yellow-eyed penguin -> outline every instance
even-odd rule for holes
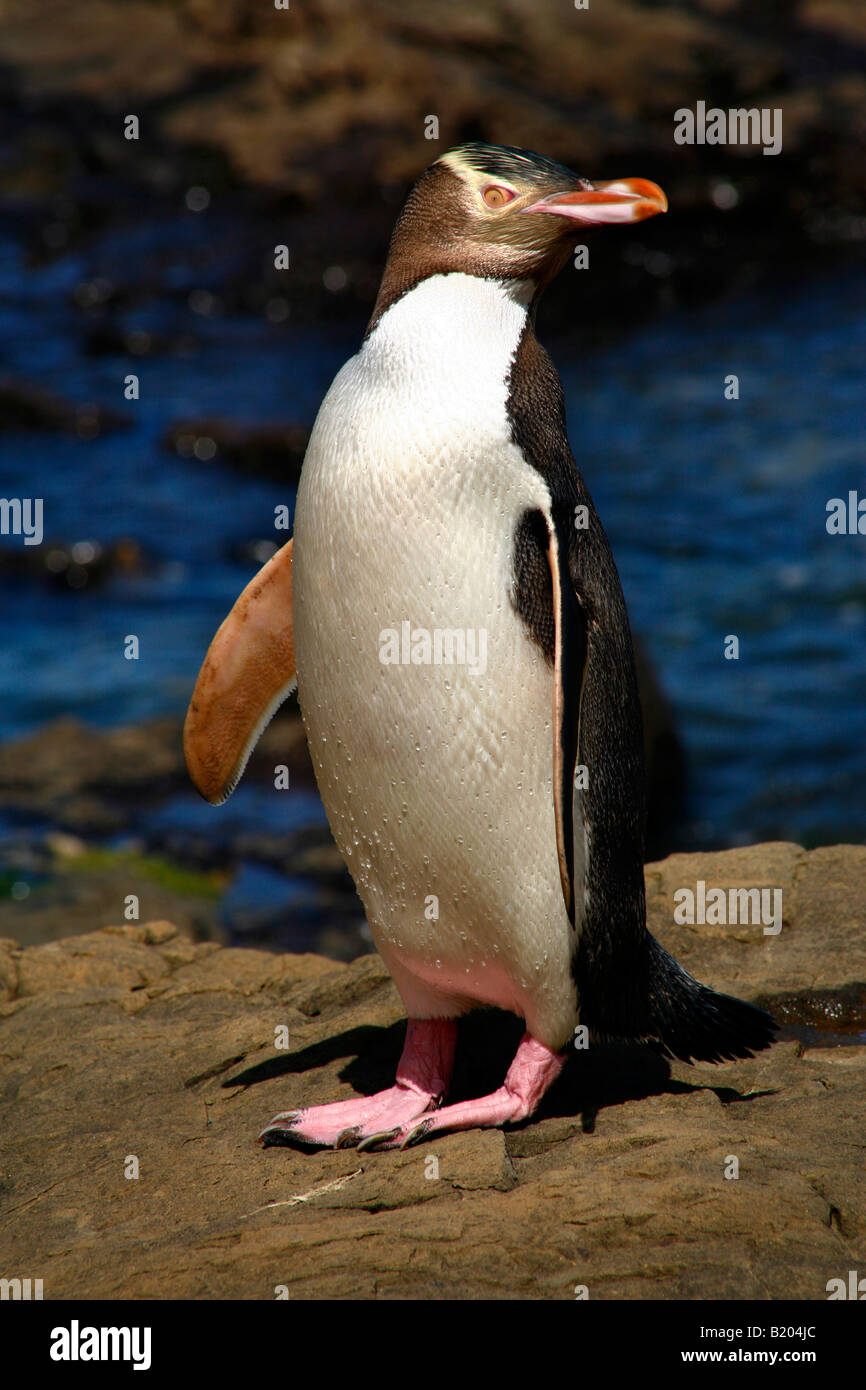
[[[380,291],[362,347],[337,375],[319,411],[301,473],[293,539],[254,577],[213,641],[194,692],[184,734],[188,767],[202,795],[218,804],[234,788],[261,729],[296,681],[307,736],[328,821],[363,901],[375,942],[404,1000],[410,1023],[394,1086],[377,1095],[282,1113],[262,1133],[266,1142],[368,1148],[402,1146],[439,1131],[519,1121],[531,1115],[560,1070],[578,1022],[595,1037],[646,1040],[675,1058],[712,1061],[747,1056],[771,1042],[775,1025],[765,1013],[695,982],[657,943],[646,927],[643,867],[645,779],[640,712],[627,613],[611,551],[569,447],[560,377],[533,333],[536,303],[589,225],[638,221],[667,209],[658,186],[635,178],[595,184],[530,151],[472,143],[444,154],[417,181],[396,224]],[[487,1097],[439,1108],[449,1089],[459,1015],[478,1005],[497,1005],[525,1019],[526,1031],[501,1088]]]

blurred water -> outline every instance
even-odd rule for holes
[[[866,536],[830,536],[826,529],[828,499],[866,488],[863,454],[866,275],[852,273],[667,318],[600,358],[564,366],[572,441],[612,540],[635,628],[641,632],[674,705],[693,769],[693,819],[687,837],[702,845],[734,844],[779,837],[812,844],[864,839],[866,820]],[[724,638],[740,636],[739,661],[724,660]],[[724,399],[724,377],[738,375],[740,400]]]
[[[572,443],[613,545],[633,619],[672,701],[690,760],[692,803],[681,843],[720,846],[779,836],[811,844],[866,837],[866,537],[830,537],[825,528],[827,499],[866,485],[862,460],[866,274],[847,271],[691,313],[677,312],[596,355],[552,344],[566,387]],[[310,419],[339,364],[354,350],[362,331],[273,325],[264,317],[201,316],[188,306],[189,283],[170,264],[163,274],[164,296],[146,297],[121,315],[125,326],[194,337],[190,351],[140,358],[84,353],[82,315],[71,294],[94,270],[94,252],[24,271],[12,244],[0,252],[0,373],[38,382],[74,400],[95,400],[129,413],[133,427],[86,442],[56,434],[0,433],[0,496],[43,496],[46,536],[68,540],[136,537],[157,562],[150,572],[78,594],[55,591],[37,579],[5,580],[0,621],[0,739],[23,733],[65,712],[105,726],[183,710],[207,642],[252,571],[231,558],[232,546],[273,533],[274,506],[293,502],[292,488],[168,453],[158,442],[166,426],[180,418],[213,415],[250,422]],[[179,228],[144,228],[106,236],[99,248],[99,273],[118,277],[135,258],[154,257]],[[124,403],[121,382],[129,370],[141,376],[141,401]],[[128,632],[140,638],[141,660],[124,661],[121,642]],[[726,634],[740,636],[740,661],[722,657]],[[724,400],[724,377],[739,375],[740,400]]]

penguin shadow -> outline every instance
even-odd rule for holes
[[[593,1134],[599,1116],[605,1109],[662,1095],[688,1095],[710,1090],[723,1105],[749,1101],[774,1092],[770,1091],[741,1092],[729,1086],[687,1082],[673,1077],[669,1060],[650,1046],[632,1043],[596,1042],[584,1051],[577,1051],[570,1057],[562,1074],[536,1113],[536,1118],[573,1117],[580,1116],[582,1132]]]
[[[598,1117],[605,1109],[658,1095],[686,1095],[710,1089],[723,1104],[747,1101],[772,1092],[742,1093],[728,1086],[686,1082],[673,1077],[669,1060],[650,1046],[631,1043],[594,1042],[585,1050],[570,1049],[563,1072],[544,1097],[536,1112],[524,1122],[506,1127],[517,1131],[546,1119],[580,1119],[582,1133],[593,1134]],[[472,1014],[462,1021],[453,1088],[448,1100],[456,1101],[484,1095],[500,1086],[525,1028],[521,1021],[511,1015],[496,1012]]]
[[[595,1042],[584,1051],[571,1051],[562,1073],[530,1119],[510,1128],[522,1128],[543,1119],[580,1117],[583,1133],[593,1133],[599,1114],[606,1108],[663,1094],[682,1095],[710,1089],[723,1104],[745,1102],[770,1093],[763,1091],[744,1094],[730,1087],[694,1084],[672,1078],[669,1060],[646,1045]],[[352,1028],[301,1049],[260,1062],[222,1081],[223,1088],[250,1087],[280,1077],[301,1076],[343,1058],[348,1059],[338,1075],[362,1097],[392,1086],[405,1037],[405,1021],[384,1028],[368,1025]],[[449,1103],[478,1098],[499,1089],[525,1029],[521,1020],[496,1009],[471,1013],[461,1020]],[[301,1084],[283,1098],[287,1107],[309,1105]]]
[[[406,1024],[400,1022],[385,1028],[367,1025],[352,1028],[295,1051],[276,1055],[234,1074],[222,1082],[222,1087],[231,1088],[253,1086],[276,1078],[302,1074],[320,1069],[342,1058],[349,1059],[339,1073],[340,1079],[351,1084],[360,1096],[371,1095],[394,1084],[395,1074],[405,1038]],[[310,1103],[303,1094],[303,1087],[297,1087],[297,1094],[285,1098],[299,1108]]]

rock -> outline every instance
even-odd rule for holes
[[[53,942],[60,938],[92,931],[95,926],[122,922],[130,895],[138,900],[139,916],[171,915],[178,928],[198,940],[224,939],[225,935],[219,909],[220,896],[226,887],[227,875],[217,871],[194,873],[154,857],[120,851],[89,849],[70,860],[57,859],[31,883],[27,878],[17,879],[27,890],[22,898],[16,893],[0,896],[0,936],[8,934],[27,947]]]
[[[163,355],[192,357],[200,346],[191,333],[185,332],[171,334],[137,328],[130,328],[103,315],[98,315],[89,325],[86,331],[84,351],[90,357],[111,356],[149,357]],[[81,308],[89,308],[88,295],[89,285],[79,286],[79,293],[74,296],[74,302]]]
[[[169,428],[163,439],[163,446],[185,458],[193,457],[203,462],[225,462],[246,473],[273,478],[283,482],[297,483],[310,433],[309,427],[295,424],[249,425],[215,419],[175,423]]]
[[[696,961],[711,963],[713,983],[722,990],[736,992],[737,988],[778,994],[839,987],[853,981],[866,981],[866,847],[842,846],[807,851],[794,844],[773,843],[711,854],[677,854],[646,868],[649,920],[664,923],[668,948],[693,973],[698,973]],[[778,935],[764,935],[763,925],[675,925],[672,921],[675,891],[687,887],[694,892],[699,879],[709,888],[780,888],[784,927]]]
[[[5,743],[0,750],[0,784],[6,797],[37,796],[44,787],[45,795],[61,800],[71,793],[114,790],[130,794],[149,786],[162,787],[173,784],[182,769],[182,750],[179,746],[177,720],[166,719],[104,731],[97,730],[76,719],[68,718],[53,722],[21,740]]]
[[[48,539],[44,544],[34,548],[0,547],[0,572],[18,577],[35,577],[59,588],[77,591],[94,588],[120,575],[142,574],[146,567],[144,552],[138,542],[128,537],[106,544],[88,539],[70,543]]]
[[[285,1284],[292,1298],[573,1299],[579,1285],[594,1299],[825,1299],[827,1282],[866,1262],[866,1184],[863,1173],[862,1098],[866,1084],[866,1045],[807,1046],[791,1035],[754,1059],[716,1067],[671,1065],[647,1049],[598,1045],[574,1056],[537,1117],[521,1128],[452,1135],[398,1154],[259,1149],[253,1137],[275,1111],[374,1090],[391,1082],[404,1031],[402,1005],[377,956],[348,964],[192,942],[160,921],[107,929],[28,950],[0,939],[0,1050],[4,1059],[0,1097],[1,1263],[9,1271],[39,1270],[47,1298],[271,1298]],[[847,990],[848,1021],[863,1033],[852,990],[863,977],[861,904],[866,900],[866,851],[844,846],[807,852],[796,846],[770,845],[722,854],[678,856],[647,868],[652,928],[669,949],[689,945],[689,966],[707,982],[771,999],[807,977],[812,994]],[[711,885],[781,884],[786,894],[783,932],[771,939],[754,930],[672,925],[673,892],[700,879]],[[493,1012],[462,1021],[456,1097],[498,1085],[521,1030],[520,1021]],[[274,1046],[279,1029],[288,1029],[288,1049]]]
[[[115,831],[130,824],[139,806],[191,787],[183,758],[182,721],[168,717],[103,731],[70,717],[54,721],[29,736],[0,745],[0,806],[41,814],[72,831]],[[246,776],[272,776],[275,761],[288,764],[293,785],[314,785],[302,724],[296,707],[288,705],[265,732],[256,749]]]
[[[43,388],[24,382],[6,379],[0,382],[0,431],[54,432],[71,433],[83,439],[92,439],[106,431],[129,427],[131,423],[128,417],[117,411],[92,403],[72,403]]]

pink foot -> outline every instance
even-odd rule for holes
[[[439,1105],[450,1084],[457,1033],[456,1020],[409,1020],[406,1038],[394,1086],[372,1096],[278,1114],[258,1136],[266,1144],[287,1144],[306,1147],[373,1147],[373,1141],[386,1139],[408,1127],[421,1115]]]
[[[376,1136],[365,1144],[365,1148],[404,1148],[417,1143],[436,1133],[479,1127],[489,1127],[523,1120],[534,1112],[545,1093],[559,1075],[564,1065],[565,1057],[551,1050],[526,1033],[522,1039],[503,1086],[488,1096],[445,1107],[419,1120],[417,1116],[389,1135]]]

